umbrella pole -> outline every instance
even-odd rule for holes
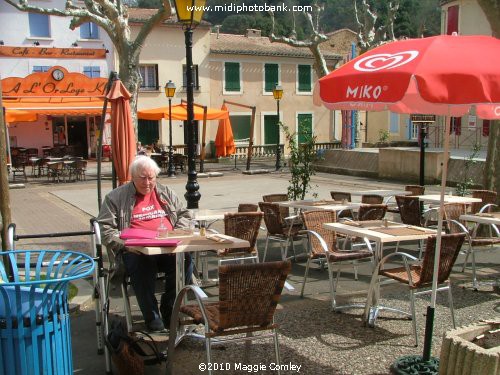
[[[118,79],[117,73],[112,71],[109,76],[105,91],[103,108],[101,117],[101,121],[99,125],[99,135],[97,149],[97,190],[98,206],[98,210],[100,210],[102,203],[101,180],[101,174],[102,152],[103,132],[105,117],[107,110],[107,104],[108,102],[107,95],[111,89],[112,83],[114,80]]]
[[[444,199],[446,187],[449,147],[450,130],[449,115],[445,119],[444,150],[444,157],[441,181],[440,204],[437,230],[432,287],[431,303],[427,308],[423,353],[423,356],[411,355],[400,357],[391,366],[392,373],[399,375],[414,373],[438,374],[439,370],[439,360],[431,356],[432,340],[437,290],[438,278],[438,267],[440,259],[441,239],[443,226],[444,204]]]
[[[427,361],[430,359],[432,340],[433,320],[436,301],[438,278],[438,273],[440,257],[441,241],[443,225],[444,207],[444,199],[446,187],[448,164],[450,129],[451,116],[446,116],[445,121],[444,148],[442,176],[441,181],[440,202],[437,232],[435,254],[433,272],[433,276],[431,300],[431,304],[428,308],[427,313],[432,312],[432,316],[430,320],[428,315],[426,322],[425,337],[423,359]]]

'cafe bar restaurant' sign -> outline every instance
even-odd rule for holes
[[[95,97],[104,95],[107,82],[107,78],[90,78],[83,74],[79,73],[69,72],[64,68],[60,66],[54,66],[46,72],[37,73],[33,73],[24,78],[18,77],[10,77],[2,80],[2,94],[5,98],[39,96],[37,97],[50,96]]]
[[[40,58],[61,58],[84,59],[102,59],[106,58],[106,49],[97,49],[75,48],[57,48],[35,47],[13,46],[0,46],[0,56],[7,57]]]

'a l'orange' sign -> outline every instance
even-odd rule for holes
[[[61,97],[62,96],[82,96],[91,97],[104,95],[107,82],[107,78],[90,78],[81,73],[69,72],[63,67],[59,66],[54,66],[46,72],[37,73],[33,73],[25,77],[9,77],[1,80],[2,90],[2,94],[5,98],[14,97],[45,96]]]
[[[0,46],[0,56],[9,57],[40,58],[57,58],[80,59],[102,59],[106,58],[106,49],[71,48],[57,48],[12,46]]]

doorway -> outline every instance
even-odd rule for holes
[[[86,159],[88,159],[88,150],[87,129],[86,118],[68,118],[67,124],[68,140],[68,149],[73,151],[69,153],[75,156],[81,156]]]

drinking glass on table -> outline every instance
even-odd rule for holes
[[[160,219],[160,223],[157,229],[157,238],[167,238],[168,236],[168,229],[165,225],[164,222],[164,218],[163,215]]]

